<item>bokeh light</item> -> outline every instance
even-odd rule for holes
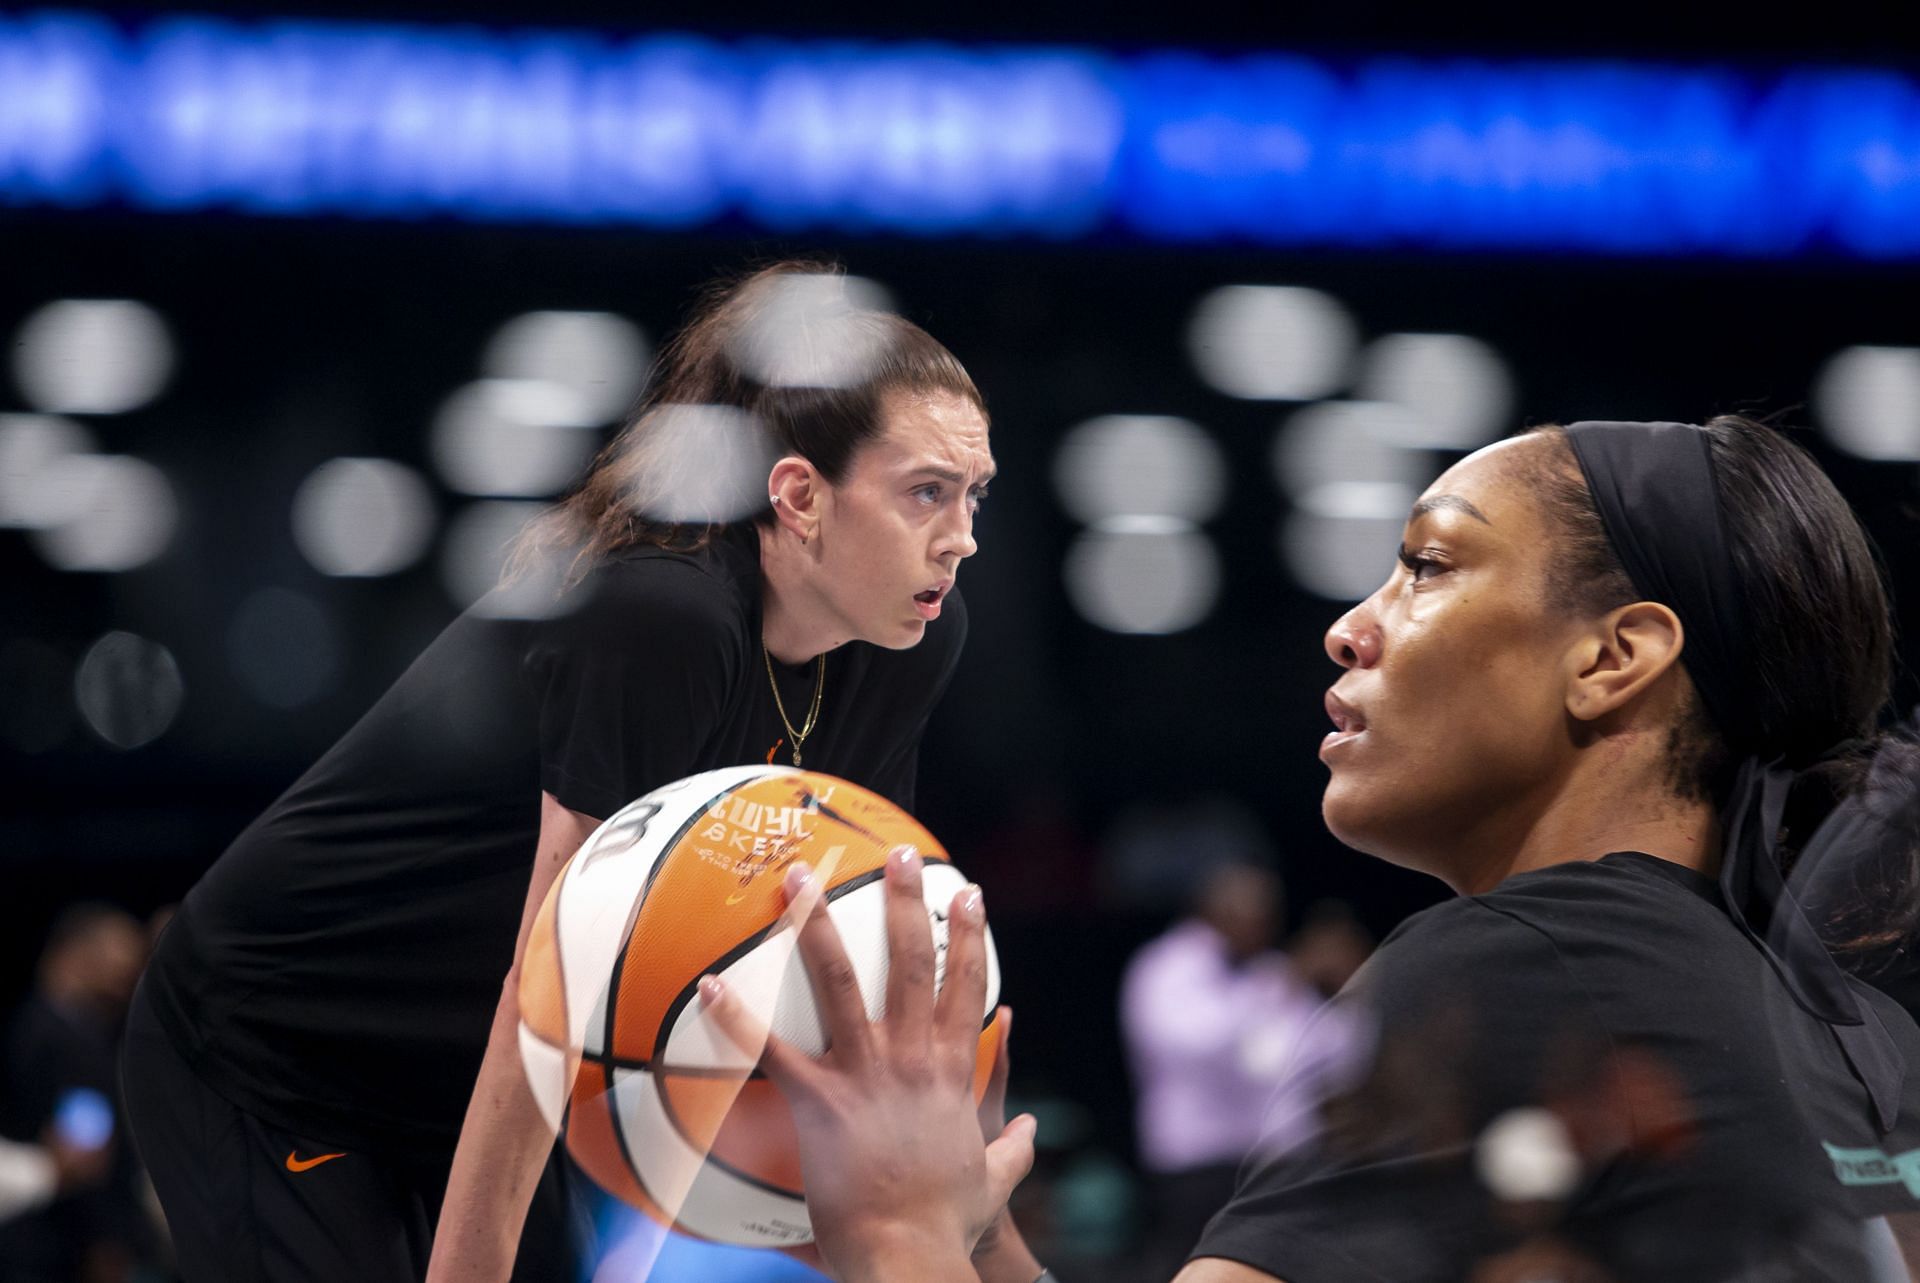
[[[1432,458],[1394,443],[1418,434],[1419,426],[1406,408],[1386,403],[1341,401],[1317,404],[1299,410],[1288,419],[1275,438],[1271,458],[1276,478],[1283,491],[1299,502],[1323,486],[1350,483],[1388,483],[1419,491],[1436,472]]]
[[[1571,1197],[1582,1177],[1582,1165],[1566,1125],[1552,1111],[1538,1106],[1511,1109],[1491,1121],[1482,1133],[1475,1148],[1475,1168],[1483,1183],[1497,1198],[1515,1203],[1552,1202]]]
[[[184,699],[184,684],[175,658],[165,646],[129,632],[116,630],[106,633],[88,648],[74,677],[75,702],[88,726],[103,740],[117,749],[132,749],[151,742],[164,733],[178,715]]]
[[[886,336],[872,314],[891,311],[891,301],[883,287],[862,277],[829,273],[785,273],[761,281],[750,319],[732,338],[728,350],[739,365],[762,384],[778,387],[846,387],[863,379],[883,353]]]
[[[373,577],[391,574],[413,565],[424,552],[434,529],[434,507],[427,485],[417,472],[389,459],[342,456],[321,465],[302,482],[293,500],[291,518],[295,542],[310,564],[326,576]]]
[[[1836,353],[1825,365],[1817,378],[1812,399],[1821,425],[1836,447],[1860,457],[1888,461],[1920,461],[1920,347],[1853,346]]]
[[[49,303],[25,319],[14,341],[13,368],[16,384],[30,405],[46,413],[118,414],[136,409],[154,399],[164,387],[174,364],[173,346],[164,322],[154,310],[138,301],[67,299]]]
[[[644,427],[644,466],[637,470],[636,484],[626,499],[640,515],[654,521],[684,523],[726,522],[740,519],[766,506],[769,471],[778,457],[774,440],[752,416],[731,407],[704,405],[663,405],[651,412]]]
[[[1319,291],[1299,287],[1234,285],[1219,288],[1200,300],[1188,328],[1188,347],[1196,369],[1213,388],[1237,398],[1264,400],[1309,400],[1329,395],[1345,385],[1356,339],[1356,326],[1339,300]]]
[[[289,710],[309,704],[330,690],[339,666],[340,645],[333,619],[312,597],[273,585],[250,594],[240,607],[227,633],[228,659],[241,684],[264,705]]]
[[[97,445],[91,433],[72,421],[51,416],[22,414],[0,414],[0,527],[40,527],[50,524],[57,516],[58,495],[50,494],[45,484],[50,467],[71,456],[91,453]]]
[[[1392,568],[1406,513],[1403,507],[1398,514],[1377,516],[1328,514],[1303,506],[1287,516],[1281,525],[1279,540],[1281,558],[1296,582],[1315,595],[1337,601],[1360,601],[1380,586]],[[1332,496],[1352,495],[1356,492],[1335,490]]]
[[[1221,573],[1218,555],[1209,538],[1187,522],[1171,518],[1135,516],[1110,519],[1080,534],[1068,551],[1063,571],[1069,598],[1083,617],[1100,628],[1127,634],[1169,634],[1189,629],[1208,616],[1219,594]]]
[[[482,379],[459,388],[448,397],[436,415],[430,438],[435,467],[451,490],[481,496],[544,496],[560,491],[581,471],[599,444],[599,434],[590,427],[596,420],[584,396],[563,384],[531,379]]]
[[[523,314],[506,322],[490,339],[483,360],[483,373],[494,379],[538,381],[563,387],[573,393],[587,422],[606,423],[626,413],[645,384],[651,353],[645,334],[632,321],[610,312],[540,311]]]
[[[1199,524],[1217,514],[1226,492],[1226,466],[1219,447],[1207,433],[1187,420],[1165,416],[1111,415],[1084,422],[1067,433],[1054,459],[1053,479],[1062,504],[1079,522],[1092,523],[1119,516],[1146,515],[1172,517]]]
[[[157,558],[169,544],[179,516],[173,490],[164,473],[152,464],[129,456],[70,454],[48,464],[37,475],[33,542],[45,561],[62,571],[119,572],[133,569]]]
[[[1463,334],[1405,333],[1387,335],[1371,343],[1362,354],[1354,394],[1363,400],[1397,405],[1410,413],[1408,419],[1382,420],[1383,428],[1412,428],[1412,435],[1393,443],[1410,448],[1470,450],[1498,438],[1513,412],[1514,391],[1506,363],[1490,345]]]
[[[561,598],[559,591],[566,566],[557,560],[534,559],[510,583],[500,583],[515,540],[529,520],[541,512],[545,505],[530,501],[481,500],[463,507],[450,521],[443,547],[440,567],[442,583],[455,604],[489,618],[544,618],[571,608],[569,600]]]

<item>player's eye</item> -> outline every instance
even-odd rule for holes
[[[934,482],[917,488],[912,493],[921,503],[932,504],[937,503],[940,497],[941,487]]]
[[[1425,551],[1413,552],[1403,546],[1399,551],[1398,558],[1402,565],[1406,567],[1416,582],[1424,581],[1443,571],[1447,568],[1442,562],[1430,556],[1425,555]]]

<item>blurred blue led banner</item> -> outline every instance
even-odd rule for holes
[[[1277,56],[1106,55],[1086,50],[600,36],[588,33],[487,34],[469,28],[163,19],[132,29],[76,12],[0,16],[0,202],[299,215],[455,218],[684,228],[732,218],[775,230],[1074,237],[1097,234],[1280,245],[1781,257],[1810,252],[1881,258],[1920,256],[1920,83],[1890,71],[1805,69],[1766,78],[1644,64],[1366,61],[1348,65]]]

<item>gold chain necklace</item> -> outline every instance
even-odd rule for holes
[[[824,690],[825,652],[819,654],[816,681],[810,707],[803,726],[798,729],[794,728],[786,713],[771,663],[770,655],[763,641],[763,658],[779,715],[792,744],[791,762],[797,767],[802,765],[801,749],[804,741],[814,730],[820,713]]]

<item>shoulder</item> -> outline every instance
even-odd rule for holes
[[[757,584],[745,583],[721,557],[653,550],[618,555],[596,567],[560,601],[564,609],[552,619],[550,631],[565,634],[615,632],[629,641],[654,636],[715,639],[721,637],[746,638],[757,594]]]
[[[1550,943],[1555,955],[1596,1001],[1617,1017],[1635,1022],[1651,1020],[1647,1007],[1681,1011],[1692,1004],[1676,998],[1675,991],[1717,990],[1728,999],[1755,986],[1765,969],[1755,967],[1752,945],[1720,903],[1717,887],[1699,874],[1649,855],[1622,852],[1597,861],[1572,863],[1516,877],[1478,900],[1484,909],[1529,927]]]
[[[1692,896],[1681,887],[1584,862],[1519,876],[1491,892],[1449,900],[1413,916],[1391,933],[1354,981],[1355,992],[1388,1019],[1422,1020],[1436,1013],[1472,1010],[1476,1026],[1517,1027],[1535,1022],[1532,1013],[1557,1012],[1560,1018],[1608,1026],[1617,1001],[1656,992],[1681,978],[1689,965],[1675,949],[1676,918],[1690,917]],[[1681,924],[1686,940],[1699,937],[1693,924]]]
[[[1495,889],[1473,899],[1494,910],[1521,918],[1550,930],[1645,916],[1703,921],[1725,919],[1712,883],[1698,874],[1652,856],[1621,851],[1598,860],[1568,862],[1510,878]]]
[[[1458,897],[1417,913],[1393,930],[1350,983],[1351,990],[1384,1010],[1397,1007],[1430,1008],[1436,998],[1454,999],[1498,989],[1538,988],[1562,983],[1565,977],[1551,938],[1525,913],[1513,913],[1480,897]]]
[[[1645,855],[1560,866],[1513,878],[1491,893],[1451,901],[1417,917],[1380,949],[1377,988],[1382,1019],[1422,1020],[1424,1012],[1471,1011],[1471,1024],[1513,1044],[1576,1030],[1604,1045],[1654,1047],[1693,1073],[1749,1074],[1760,1059],[1722,1064],[1726,1046],[1763,1047],[1772,1043],[1767,1026],[1773,972],[1758,961],[1749,941],[1711,895],[1711,883]]]
[[[1488,983],[1526,984],[1610,976],[1620,983],[1651,980],[1698,965],[1681,956],[1675,942],[1685,940],[1693,951],[1743,947],[1737,929],[1721,910],[1652,864],[1652,857],[1610,858],[1600,861],[1568,863],[1514,877],[1488,893],[1456,898],[1414,916],[1384,942],[1379,956],[1391,962],[1392,979],[1408,985],[1431,984],[1441,975],[1482,972]],[[1546,964],[1543,973],[1523,972],[1516,967],[1523,962]]]

